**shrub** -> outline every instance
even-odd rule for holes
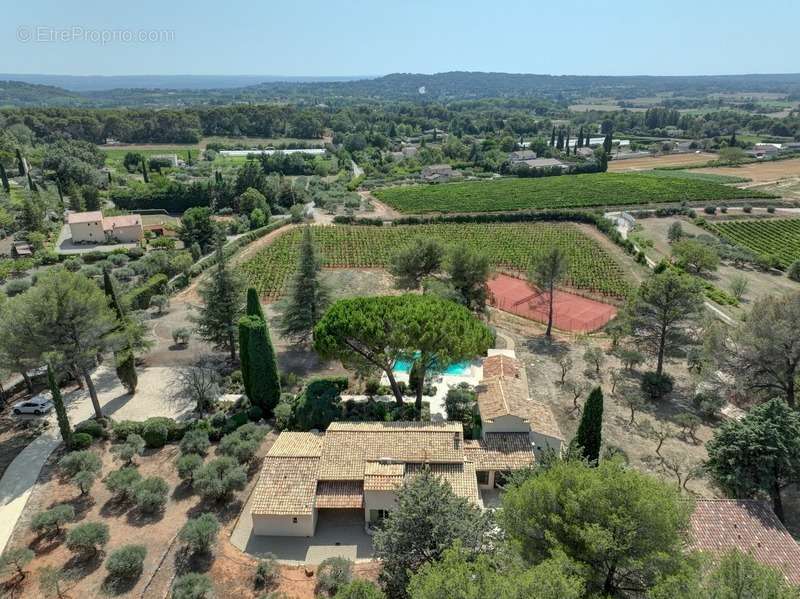
[[[743,206],[742,209],[744,213],[752,213],[753,208],[752,207],[751,205],[747,204]]]
[[[75,515],[75,509],[70,505],[66,504],[62,504],[40,513],[36,514],[32,519],[30,527],[32,531],[40,535],[47,536],[56,536],[60,534],[64,524],[74,519]]]
[[[203,460],[200,455],[191,453],[180,456],[176,462],[176,466],[179,478],[184,481],[192,482],[198,469],[203,465]]]
[[[717,209],[716,206],[708,206],[704,207],[704,212],[707,214],[711,215],[715,214]]]
[[[199,429],[194,429],[186,433],[180,443],[180,449],[182,454],[196,454],[201,456],[205,456],[210,445],[208,434],[205,430]]]
[[[316,573],[318,590],[331,596],[335,594],[339,588],[349,583],[352,578],[352,562],[342,557],[332,557],[324,560],[320,565]]]
[[[653,371],[643,373],[641,384],[642,392],[652,401],[660,400],[672,391],[674,384],[674,380],[669,374],[663,374],[659,375]]]
[[[143,567],[143,562],[147,553],[146,547],[142,545],[134,545],[133,544],[123,546],[111,553],[106,562],[106,568],[113,579],[122,580],[131,580],[141,575]]]
[[[145,447],[145,441],[139,434],[131,433],[127,438],[125,442],[112,448],[112,451],[123,463],[127,465],[131,464],[135,456],[141,455]]]
[[[169,434],[169,428],[165,423],[155,420],[149,420],[144,423],[142,430],[142,436],[148,448],[162,448],[167,442]]]
[[[792,281],[800,282],[800,260],[799,260],[792,263],[789,267],[787,271],[787,275]]]
[[[276,428],[280,431],[289,430],[291,427],[293,420],[293,402],[284,401],[282,400],[276,407],[274,411],[275,423]]]
[[[373,583],[367,580],[361,579],[354,579],[349,583],[339,588],[334,599],[385,599],[385,594]]]
[[[774,206],[768,206],[766,210],[767,210],[767,212],[771,214],[775,212],[775,210],[776,210]]]
[[[235,458],[241,464],[246,464],[252,460],[261,442],[266,433],[266,428],[258,426],[253,423],[248,423],[241,426],[233,432],[223,437],[219,445],[219,452],[223,455]]]
[[[167,291],[168,279],[167,274],[159,273],[151,277],[143,284],[132,290],[125,298],[126,302],[130,305],[133,310],[144,310],[148,308],[152,297],[159,294],[163,294]]]
[[[258,588],[267,588],[272,586],[277,582],[279,574],[279,568],[276,560],[273,554],[268,553],[258,562],[254,578],[254,585]]]
[[[89,420],[79,423],[74,429],[75,433],[85,433],[96,439],[103,438],[107,435],[104,427],[100,423],[95,420]]]
[[[70,448],[77,451],[86,449],[90,447],[93,441],[93,437],[87,433],[76,433],[71,436],[70,443]]]
[[[120,501],[129,501],[134,499],[134,492],[137,484],[141,481],[142,477],[136,468],[132,467],[124,467],[109,474],[105,480],[105,484],[108,490]]]
[[[187,429],[185,425],[178,422],[171,418],[165,417],[150,417],[143,423],[143,427],[150,426],[162,425],[166,427],[168,432],[167,439],[168,442],[177,442],[181,440]]]
[[[380,382],[375,379],[368,379],[365,384],[365,394],[371,396],[378,394],[380,387]]]
[[[10,297],[12,297],[23,293],[28,290],[31,286],[31,281],[28,279],[12,279],[6,283],[5,288],[5,293]]]
[[[109,528],[107,524],[98,522],[88,522],[76,526],[68,532],[66,540],[66,545],[69,550],[82,556],[87,557],[95,555],[102,547],[106,545],[109,539]]]
[[[187,327],[178,327],[172,331],[172,336],[173,342],[177,345],[187,345],[191,337],[191,330]]]
[[[94,453],[87,450],[75,451],[67,454],[59,460],[59,467],[62,473],[68,477],[72,477],[82,471],[87,471],[99,473],[102,467],[102,463],[99,457]]]
[[[137,507],[142,513],[149,514],[155,513],[162,509],[166,503],[169,486],[161,477],[149,477],[138,482],[133,487],[134,500]]]
[[[136,434],[141,435],[143,431],[143,422],[124,420],[114,424],[112,428],[112,436],[115,441],[123,441],[127,440],[128,436],[132,434]]]
[[[205,599],[210,597],[213,589],[211,581],[208,576],[197,573],[189,573],[175,579],[172,588],[172,599]]]
[[[215,543],[219,529],[219,522],[215,516],[211,513],[204,513],[196,518],[188,520],[179,533],[179,540],[191,553],[207,553]]]
[[[703,417],[708,419],[715,418],[718,414],[720,410],[726,403],[722,397],[714,393],[703,392],[695,394],[692,401],[695,408]]]
[[[81,495],[86,495],[93,485],[98,475],[98,473],[90,471],[81,471],[71,478],[71,482],[79,488]]]
[[[251,406],[247,411],[247,415],[249,419],[254,422],[258,422],[264,418],[264,413],[263,409],[259,406]]]
[[[202,466],[195,472],[193,485],[196,490],[203,498],[221,501],[229,497],[234,491],[244,488],[247,479],[245,469],[237,463],[235,459],[228,457],[220,457]]]

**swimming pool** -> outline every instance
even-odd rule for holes
[[[471,362],[460,362],[447,366],[441,374],[452,376],[468,376],[471,372]],[[409,373],[412,366],[413,360],[409,359],[398,359],[393,366],[393,371],[401,373]]]

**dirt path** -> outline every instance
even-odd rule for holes
[[[373,206],[374,211],[368,214],[368,218],[374,218],[386,221],[387,220],[394,220],[402,217],[403,215],[379,200],[368,191],[358,191],[359,195]]]

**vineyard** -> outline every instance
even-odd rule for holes
[[[576,289],[603,295],[621,297],[629,291],[630,284],[621,267],[593,240],[586,236],[574,223],[522,223],[492,224],[432,224],[383,227],[349,226],[312,227],[312,231],[323,268],[386,268],[394,254],[422,239],[436,239],[446,245],[463,243],[486,254],[494,267],[527,273],[538,258],[554,246],[560,247],[568,256],[569,266],[565,284]],[[285,233],[242,266],[249,284],[255,286],[262,295],[274,300],[284,291],[296,265],[302,232],[295,229]]]
[[[687,177],[667,177],[637,174],[601,173],[596,174],[567,175],[538,178],[506,178],[483,181],[392,187],[373,191],[375,196],[399,211],[406,213],[447,212],[474,212],[626,205],[688,201],[705,201],[712,202],[748,198],[770,198],[775,196],[763,192],[741,189],[702,179]]]
[[[786,268],[793,262],[800,259],[800,219],[783,219],[757,220],[738,220],[709,223],[708,227],[730,242],[744,247],[759,255],[766,256],[776,256],[782,268]]]

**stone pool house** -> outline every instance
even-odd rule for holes
[[[266,456],[251,504],[253,531],[255,535],[313,537],[319,517],[336,510],[362,514],[366,527],[380,522],[396,506],[397,492],[404,482],[426,467],[450,485],[456,494],[481,507],[508,473],[533,465],[537,455],[548,448],[560,451],[563,441],[549,409],[530,398],[525,370],[512,355],[495,355],[483,359],[483,379],[476,388],[478,405],[483,425],[480,440],[465,440],[462,423],[455,422],[332,422],[324,433],[288,432],[281,433]]]

